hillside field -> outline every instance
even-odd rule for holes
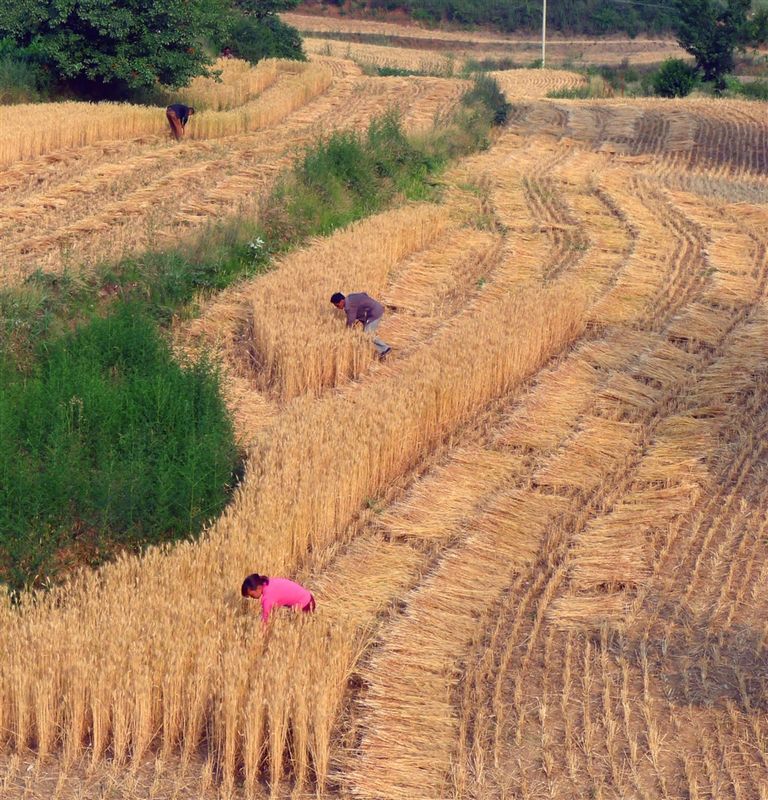
[[[562,70],[519,69],[493,73],[512,104],[510,118],[485,150],[454,164],[442,176],[439,202],[412,202],[365,219],[281,257],[273,270],[201,300],[199,315],[172,328],[178,354],[209,353],[220,363],[228,402],[247,458],[245,475],[227,509],[201,539],[118,559],[50,591],[0,603],[0,798],[14,800],[323,798],[377,800],[768,800],[768,117],[765,104],[731,100],[552,100],[548,91],[580,85],[582,76]],[[54,273],[189,238],[211,221],[258,213],[260,200],[302,147],[334,129],[364,129],[373,117],[397,105],[407,131],[419,136],[455,107],[469,83],[453,77],[366,77],[359,65],[336,52],[301,63],[229,64],[223,85],[199,82],[184,96],[201,107],[181,144],[169,140],[163,109],[28,106],[23,113],[52,121],[35,139],[17,126],[19,107],[0,108],[0,285],[17,286],[38,267]],[[242,577],[251,572],[292,577],[312,590],[319,606],[312,617],[276,612],[267,630],[239,592]],[[388,306],[379,333],[394,349],[379,363],[363,335],[348,332],[327,299],[336,291],[367,291]]]

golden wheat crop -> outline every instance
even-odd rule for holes
[[[200,318],[175,332],[184,349],[209,348],[220,356],[248,454],[248,471],[229,508],[200,541],[129,558],[0,611],[0,739],[6,758],[2,787],[8,797],[95,796],[108,784],[116,797],[356,796],[369,798],[576,797],[761,798],[768,781],[765,716],[766,514],[768,215],[764,118],[754,105],[731,101],[526,101],[490,148],[447,172],[442,205],[415,204],[362,222],[280,260],[274,272],[211,299]],[[237,592],[242,576],[252,570],[295,577],[314,590],[320,605],[312,618],[277,613],[266,634]],[[367,340],[345,328],[327,298],[338,291],[368,290],[389,304],[380,333],[396,346],[389,362],[377,364]],[[342,89],[321,99],[331,116],[351,97]]]
[[[314,65],[276,62],[277,78],[254,99],[231,111],[206,112],[192,119],[185,142],[166,147],[164,140],[113,142],[74,148],[13,165],[2,177],[6,205],[0,212],[0,227],[3,231],[4,282],[18,281],[37,266],[57,271],[73,263],[91,263],[148,247],[166,245],[185,237],[191,229],[221,215],[254,212],[281,170],[289,166],[298,151],[322,131],[341,127],[364,128],[373,116],[394,105],[401,110],[404,125],[415,132],[431,126],[458,101],[465,83],[428,78],[413,83],[397,77],[376,83],[361,76],[360,70],[351,63],[325,59]],[[279,137],[270,129],[279,127]]]
[[[192,118],[187,131],[189,138],[203,139],[235,134],[272,124],[309,97],[324,90],[330,82],[330,76],[322,66],[265,60],[254,67],[222,60],[217,65],[222,71],[223,91],[219,90],[213,79],[196,79],[189,88],[180,93],[183,100],[209,108]],[[118,103],[93,104],[74,102],[0,107],[0,165],[5,166],[57,151],[86,146],[97,142],[130,139],[164,133],[167,127],[164,109]],[[264,108],[257,97],[274,82],[281,71],[304,76],[296,81],[296,88],[284,87],[282,101]]]

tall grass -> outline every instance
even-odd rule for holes
[[[390,112],[372,121],[366,133],[361,135],[353,131],[340,131],[307,148],[292,170],[276,188],[261,214],[261,224],[269,241],[283,245],[315,235],[324,235],[382,209],[398,195],[412,200],[429,194],[429,176],[445,162],[440,154],[418,146],[406,136],[395,112]]]
[[[152,323],[136,308],[125,304],[107,318],[95,320],[70,335],[48,342],[28,375],[18,371],[5,359],[0,394],[0,575],[15,589],[55,572],[71,558],[97,561],[117,547],[133,547],[198,532],[205,521],[217,515],[226,501],[236,457],[231,424],[221,400],[216,372],[204,363],[178,365]]]

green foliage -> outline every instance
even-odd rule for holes
[[[679,44],[696,59],[696,66],[701,72],[705,81],[713,81],[718,91],[725,88],[724,76],[734,69],[733,53],[737,45],[744,43],[749,34],[747,22],[747,13],[750,7],[750,0],[677,0],[678,16],[676,22],[676,34]]]
[[[17,60],[7,56],[0,58],[0,104],[5,105],[35,102],[41,99],[39,87],[40,82],[38,70],[26,60]]]
[[[238,15],[232,25],[230,34],[224,41],[235,56],[255,63],[264,58],[283,58],[297,60],[306,60],[301,37],[297,30],[283,22],[275,15],[257,17]]]
[[[509,70],[519,68],[521,65],[514,62],[512,58],[494,58],[472,59],[470,58],[466,60],[462,69],[462,77],[467,77],[480,72],[485,72],[501,70]]]
[[[150,251],[139,256],[125,259],[113,268],[101,271],[101,285],[120,287],[120,297],[144,304],[149,314],[162,323],[168,323],[199,295],[222,290],[237,280],[265,272],[269,268],[271,256],[270,248],[264,244],[257,248],[251,246],[259,240],[260,230],[254,223],[235,223],[214,227],[204,232],[193,245],[168,250]]]
[[[366,134],[362,136],[354,132],[337,132],[315,145],[308,148],[289,176],[279,184],[260,215],[267,239],[280,245],[314,235],[323,235],[381,209],[398,194],[408,198],[423,197],[426,192],[428,174],[439,166],[440,159],[410,142],[403,132],[397,114],[391,112],[372,121]]]
[[[654,93],[659,96],[666,97],[685,97],[691,92],[696,82],[696,70],[683,60],[671,58],[666,60],[655,74],[653,78]]]
[[[641,32],[657,33],[671,29],[674,15],[674,7],[663,8],[661,4],[617,7],[613,0],[564,0],[548,5],[548,26],[549,30],[577,34],[598,35],[623,31],[632,37]],[[521,30],[530,31],[540,31],[542,9],[541,2],[532,3],[527,0],[407,0],[403,5],[415,20],[433,24],[448,22],[466,26],[487,25],[509,32]]]
[[[34,582],[65,564],[72,552],[84,548],[95,562],[108,554],[114,543],[133,548],[166,539],[184,537],[199,532],[204,522],[219,513],[225,503],[237,457],[231,424],[220,394],[217,374],[204,362],[179,366],[151,321],[136,307],[122,303],[114,313],[46,344],[32,370],[25,375],[5,359],[0,366],[0,574],[14,589]]]
[[[493,125],[504,125],[507,120],[511,107],[496,80],[487,74],[479,73],[475,78],[473,86],[462,98],[462,103],[466,106],[477,106],[482,107],[489,113]]]
[[[725,77],[725,88],[727,95],[734,96],[763,101],[768,100],[768,82],[759,80],[749,81],[743,81],[735,76],[731,75]]]
[[[588,99],[592,97],[591,90],[589,85],[585,85],[571,88],[565,88],[549,91],[546,96],[553,99]]]
[[[233,4],[235,9],[245,15],[258,19],[264,19],[268,17],[273,17],[277,14],[294,9],[299,4],[301,0],[234,0]]]
[[[94,2],[90,0],[18,0],[0,6],[0,37],[10,38],[27,58],[49,71],[53,77],[79,95],[94,98],[126,96],[130,91],[160,83],[172,87],[185,86],[191,78],[204,73],[211,60],[206,50],[207,40],[222,36],[227,23],[225,0],[117,0],[113,2]]]
[[[745,97],[757,100],[768,101],[768,81],[762,80],[757,80],[755,81],[747,82],[741,84],[741,94]]]
[[[237,280],[265,272],[270,266],[272,253],[259,228],[252,222],[237,221],[211,227],[183,247],[145,252],[116,263],[58,274],[36,271],[19,287],[0,289],[0,358],[5,355],[24,365],[35,361],[37,342],[51,340],[64,334],[75,324],[87,322],[105,305],[126,300],[141,306],[146,314],[162,324],[169,324],[176,318],[195,313],[197,297],[225,288]]]

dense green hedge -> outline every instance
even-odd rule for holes
[[[277,16],[269,16],[263,19],[257,19],[243,15],[236,15],[229,34],[224,43],[236,57],[255,63],[264,58],[283,58],[297,60],[306,60],[301,37],[297,30],[281,21]]]
[[[217,373],[205,363],[178,365],[154,323],[135,305],[121,303],[109,317],[94,319],[69,335],[55,339],[42,348],[30,372],[22,372],[6,359],[0,366],[0,574],[14,589],[65,566],[73,550],[81,551],[76,560],[98,561],[116,545],[132,547],[197,533],[205,521],[217,515],[226,501],[237,457],[232,426],[220,395]]]

